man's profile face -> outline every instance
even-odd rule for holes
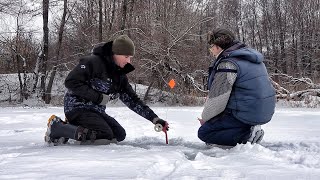
[[[214,44],[213,44],[211,45],[210,45],[209,49],[212,55],[216,57],[218,56],[223,49],[218,46]]]
[[[131,58],[134,56],[126,55],[114,55],[113,58],[114,56],[114,60],[116,64],[117,65],[122,68],[128,63],[131,63]]]

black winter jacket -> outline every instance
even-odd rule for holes
[[[139,99],[129,83],[126,74],[134,70],[133,66],[129,64],[122,68],[116,65],[113,59],[112,46],[112,42],[108,42],[100,45],[93,49],[92,55],[86,56],[80,59],[79,63],[68,75],[65,81],[65,85],[68,90],[64,98],[64,108],[65,114],[69,117],[76,117],[78,113],[84,110],[94,111],[100,113],[105,113],[106,105],[100,105],[104,94],[110,95],[111,99],[120,98],[121,101],[132,110],[143,117],[151,121],[158,116],[153,111]]]

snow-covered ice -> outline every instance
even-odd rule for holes
[[[199,125],[197,118],[201,113],[202,107],[153,107],[154,111],[161,117],[166,119],[170,122],[169,145],[166,145],[164,133],[155,132],[151,123],[125,107],[112,107],[107,109],[107,113],[114,117],[123,125],[127,132],[127,138],[123,142],[116,144],[93,146],[68,145],[62,146],[47,146],[44,142],[43,137],[46,130],[46,123],[51,114],[55,114],[64,118],[63,108],[59,107],[41,108],[7,108],[0,109],[0,179],[187,179],[285,179],[320,179],[320,109],[303,109],[277,108],[274,118],[269,124],[262,126],[266,133],[261,145],[241,144],[229,149],[223,149],[218,147],[208,148],[197,138],[197,132]]]

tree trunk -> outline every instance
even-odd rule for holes
[[[123,0],[123,4],[122,9],[123,9],[122,14],[122,19],[121,28],[119,29],[124,30],[125,29],[126,21],[127,7],[127,0]]]
[[[133,14],[134,12],[134,7],[135,1],[133,0],[130,1],[130,7],[129,11],[128,15],[129,13],[128,24],[128,28],[131,28],[132,27],[132,23],[133,19],[135,19]],[[130,32],[129,30],[128,35],[130,38]]]
[[[15,52],[15,56],[17,69],[18,78],[19,82],[20,94],[19,102],[23,102],[23,96],[24,98],[23,89],[23,84],[21,76],[21,72],[19,64],[19,54],[18,56],[17,52]]]
[[[45,100],[45,96],[46,78],[47,69],[48,53],[49,35],[48,20],[49,2],[49,0],[43,0],[43,48],[42,59],[40,67],[41,77],[40,94],[43,100]]]
[[[99,36],[98,38],[99,42],[102,42],[102,30],[103,24],[102,26],[103,21],[102,6],[102,0],[99,0],[99,34],[98,32]]]
[[[39,75],[39,66],[41,61],[42,53],[41,51],[41,55],[40,53],[37,57],[35,68],[33,74],[34,72],[33,79],[33,84],[32,88],[33,87],[31,92],[34,93],[35,93],[37,87]]]
[[[21,76],[21,71],[19,58],[20,46],[20,29],[19,18],[19,14],[16,19],[16,24],[17,28],[16,33],[15,45],[13,49],[14,54],[13,59],[17,60],[16,61],[16,65],[18,77],[19,82],[20,94],[19,102],[22,102],[23,100],[23,95],[24,97],[23,90],[23,84]]]
[[[111,20],[110,18],[109,25],[109,31],[111,31],[112,29],[115,16],[115,8],[116,0],[113,0],[112,11]],[[107,33],[109,34],[111,32]]]
[[[155,81],[154,77],[153,79],[149,85],[143,99],[144,103],[145,102],[147,101],[149,93],[152,87],[155,82]]]
[[[60,52],[62,44],[62,40],[63,36],[64,28],[66,22],[67,6],[67,0],[64,0],[64,7],[63,14],[60,25],[58,36],[58,41],[56,53],[56,59],[53,64],[52,72],[51,72],[48,85],[46,90],[46,94],[45,103],[48,104],[50,103],[51,99],[51,94],[53,83],[57,69],[58,62],[60,57]]]

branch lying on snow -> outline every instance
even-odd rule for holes
[[[311,79],[309,78],[295,78],[291,76],[284,74],[272,74],[272,76],[282,76],[289,79],[289,81],[284,83],[285,84],[289,84],[294,85],[297,83],[303,83],[307,84],[307,88],[309,87],[312,89],[300,90],[302,91],[291,92],[280,85],[276,82],[274,81],[270,78],[272,83],[276,90],[276,95],[277,99],[284,99],[296,101],[300,101],[305,99],[307,97],[313,96],[320,97],[320,85],[318,84],[313,83]]]
[[[306,90],[298,91],[290,94],[290,99],[295,100],[301,100],[308,96],[315,96],[320,97],[320,89],[308,89]]]
[[[276,90],[276,95],[277,99],[285,99],[289,97],[290,93],[291,92],[286,89],[282,87],[276,82],[274,81],[270,78],[270,79],[272,83],[272,84]]]
[[[318,84],[313,83],[311,79],[309,78],[303,78],[305,77],[300,78],[296,78],[292,76],[286,74],[280,73],[273,73],[269,76],[273,77],[278,76],[278,77],[282,77],[288,79],[288,81],[284,83],[287,84],[295,85],[299,83],[303,83],[309,86],[308,87],[308,88],[315,89],[320,89],[320,85]]]

